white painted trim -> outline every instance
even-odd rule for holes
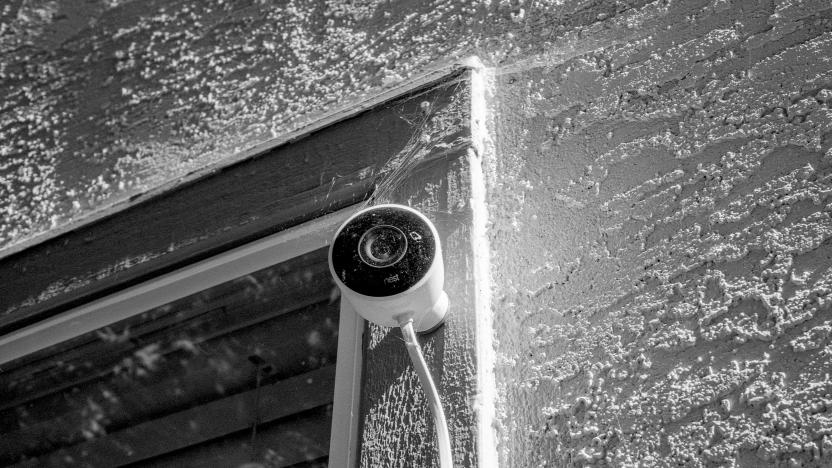
[[[328,466],[332,468],[353,468],[358,466],[361,379],[363,360],[363,334],[365,323],[346,300],[342,300],[339,323],[339,337],[337,354],[335,383]]]
[[[348,208],[297,226],[152,279],[15,331],[0,337],[0,365],[18,358],[155,308],[233,279],[268,267],[327,245],[339,225],[356,209]]]
[[[469,151],[469,161],[471,181],[472,228],[471,237],[473,256],[473,275],[475,287],[475,343],[477,367],[477,457],[479,466],[486,468],[495,468],[499,465],[495,430],[496,406],[496,382],[494,370],[496,362],[496,357],[493,341],[493,318],[490,269],[490,247],[487,236],[488,212],[486,194],[487,155],[493,154],[493,145],[488,134],[487,94],[492,71],[485,68],[475,56],[467,62],[472,69],[471,80],[471,119],[472,143],[473,149]]]

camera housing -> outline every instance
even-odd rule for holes
[[[329,251],[329,268],[344,297],[363,318],[383,326],[394,327],[412,320],[415,330],[421,332],[432,330],[441,324],[449,305],[447,294],[443,291],[444,273],[440,241],[436,229],[429,219],[417,210],[403,205],[383,204],[361,210],[346,220],[336,232]]]

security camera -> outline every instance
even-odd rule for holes
[[[390,327],[400,326],[405,344],[428,401],[436,427],[438,453],[441,468],[453,468],[450,434],[439,395],[421,351],[415,331],[430,331],[441,324],[449,306],[448,298],[443,289],[444,273],[440,243],[437,231],[429,219],[419,212],[404,205],[385,204],[364,209],[351,216],[337,231],[329,250],[329,268],[344,298],[349,302],[362,317],[379,325]]]
[[[329,267],[343,296],[362,317],[379,325],[393,327],[412,320],[414,329],[420,332],[429,331],[442,323],[449,304],[447,296],[443,289],[444,271],[439,236],[431,221],[417,210],[402,205],[384,204],[364,209],[351,216],[337,231],[329,251]]]

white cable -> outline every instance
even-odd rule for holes
[[[453,468],[452,454],[449,431],[439,395],[421,351],[411,319],[400,325],[408,352],[417,374],[433,415],[435,424],[440,463],[440,468]]]

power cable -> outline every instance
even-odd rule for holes
[[[400,324],[408,353],[410,357],[420,381],[423,390],[427,398],[429,406],[434,418],[440,462],[440,468],[453,468],[453,463],[449,431],[439,395],[424,358],[414,329],[412,319]]]

